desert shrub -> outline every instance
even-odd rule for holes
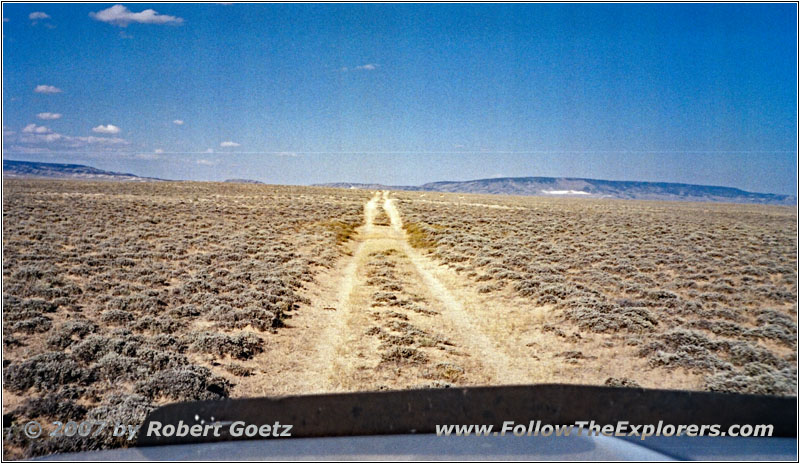
[[[145,419],[147,414],[155,408],[144,396],[132,394],[124,394],[116,393],[110,395],[102,404],[88,411],[87,418],[97,420],[106,420],[110,422],[121,423],[136,425],[141,424]]]
[[[615,387],[638,388],[642,387],[635,381],[631,379],[625,377],[617,378],[613,377],[609,377],[604,383],[605,386]]]
[[[31,440],[18,444],[25,447],[24,456],[29,457],[48,455],[58,453],[73,453],[103,449],[103,440],[99,437],[82,437],[78,435],[71,437],[63,435],[45,439],[35,440]]]
[[[88,362],[95,361],[107,353],[112,350],[111,344],[113,339],[97,334],[94,334],[89,336],[74,346],[72,353],[76,358]]]
[[[393,318],[405,321],[409,320],[407,315],[394,311],[389,310],[382,313],[382,316],[388,318]]]
[[[201,311],[196,305],[192,304],[185,304],[176,307],[169,310],[167,314],[172,317],[182,318],[189,317],[195,317],[201,315]]]
[[[233,336],[224,334],[204,332],[188,337],[190,338],[190,350],[223,356],[229,355],[238,359],[248,359],[257,354],[263,352],[263,340],[254,334],[250,333],[246,333]]]
[[[698,332],[682,329],[675,329],[656,337],[656,341],[650,343],[641,348],[638,352],[640,356],[647,357],[651,366],[656,367],[663,367],[671,369],[679,367],[688,369],[697,372],[713,372],[719,370],[730,370],[733,366],[714,354],[720,345]]]
[[[228,397],[231,386],[229,382],[223,378],[214,376],[209,369],[194,365],[189,365],[182,367],[160,371],[149,378],[136,384],[136,392],[150,399],[164,398],[177,401],[196,400],[215,400]]]
[[[12,295],[4,295],[3,300],[3,311],[6,316],[18,313],[33,312],[41,314],[42,313],[51,313],[56,311],[58,306],[52,302],[37,298],[30,298],[24,299],[18,298]]]
[[[127,356],[135,356],[144,342],[144,338],[140,336],[135,336],[123,330],[116,333],[112,333],[112,337],[108,337],[97,334],[92,334],[73,346],[72,353],[76,358],[87,362],[95,361],[109,353],[115,353]]]
[[[398,304],[398,306],[402,306],[406,309],[427,316],[432,316],[440,314],[438,311],[426,308],[423,307],[415,303],[413,303],[407,300],[402,300],[402,305]]]
[[[708,390],[712,391],[769,395],[795,396],[797,392],[797,371],[795,367],[785,367],[781,369],[777,369],[771,366],[755,362],[746,364],[742,370],[717,372],[707,376],[705,380],[705,385]]]
[[[239,364],[232,363],[225,366],[226,370],[233,375],[241,377],[246,377],[250,376],[254,374],[254,370],[251,368],[239,365]]]
[[[4,314],[4,322],[6,326],[11,327],[11,322],[17,322],[39,317],[43,317],[42,313],[38,311],[30,310],[25,310],[23,311],[13,312]]]
[[[400,284],[393,282],[387,282],[380,285],[381,290],[385,292],[398,292],[403,290],[403,288]]]
[[[769,350],[751,343],[740,341],[727,341],[720,344],[721,348],[725,350],[728,354],[731,362],[736,365],[742,365],[752,363],[757,363],[781,368],[786,367],[789,363]]]
[[[152,348],[161,349],[167,348],[179,352],[183,352],[186,348],[186,344],[182,341],[169,334],[159,334],[145,340],[145,345]]]
[[[689,327],[706,330],[718,335],[728,337],[745,337],[748,331],[748,329],[736,323],[727,321],[711,321],[704,319],[692,321],[686,325]]]
[[[651,343],[640,349],[639,354],[649,357],[651,365],[669,367],[683,367],[698,371],[733,370],[733,366],[740,366],[754,363],[771,366],[777,369],[782,369],[789,365],[788,361],[779,357],[768,349],[743,341],[733,341],[727,340],[715,341],[698,332],[684,329],[675,329],[657,337],[657,341]]]
[[[645,332],[652,331],[659,322],[647,308],[639,307],[620,306],[616,304],[604,302],[589,298],[581,298],[576,301],[569,303],[569,308],[563,311],[564,317],[578,325],[581,329],[596,332],[615,332],[623,330],[630,332]]]
[[[433,369],[433,372],[428,373],[425,377],[430,378],[443,379],[449,382],[456,382],[465,374],[465,369],[457,364],[447,362],[436,364]]]
[[[386,303],[398,300],[397,299],[397,296],[390,292],[375,292],[372,297],[373,301],[381,303]]]
[[[37,316],[14,323],[10,328],[12,332],[22,332],[28,334],[32,334],[48,332],[52,326],[52,319],[42,316]]]
[[[416,364],[426,363],[428,360],[426,355],[418,350],[410,347],[402,346],[393,346],[380,355],[383,362],[406,362]]]
[[[31,388],[35,388],[41,391],[53,391],[64,385],[71,384],[88,384],[95,380],[93,372],[79,365],[79,363],[64,353],[58,352],[49,352],[32,357],[25,361],[11,362],[4,370],[4,387],[14,392],[22,392]]]
[[[541,282],[534,280],[521,280],[514,285],[514,290],[521,295],[527,297],[538,295],[539,287],[541,286]]]
[[[87,419],[107,421],[112,424],[129,424],[134,426],[143,424],[146,417],[155,407],[148,399],[140,395],[115,393],[108,396],[102,404],[90,410],[87,414]],[[127,437],[114,437],[112,433],[100,434],[89,446],[104,448],[131,445]]]
[[[662,347],[672,349],[676,349],[685,346],[697,346],[708,349],[716,349],[717,343],[710,339],[705,335],[699,332],[685,329],[674,329],[655,337],[660,341],[653,345],[647,345]]]
[[[87,408],[75,402],[76,397],[74,389],[65,388],[60,391],[49,393],[41,397],[31,397],[26,399],[18,408],[13,411],[12,415],[17,416],[21,415],[30,418],[47,417],[65,421],[82,419],[87,414]]]
[[[175,368],[189,364],[188,360],[184,355],[164,350],[154,349],[143,347],[136,352],[136,358],[140,363],[148,368],[152,372],[156,372],[162,370]]]
[[[62,350],[70,346],[77,341],[84,338],[87,335],[97,330],[97,325],[87,320],[76,320],[62,323],[47,340],[48,347],[55,350]]]
[[[416,340],[413,336],[409,334],[397,335],[385,332],[381,332],[378,336],[384,343],[381,344],[379,348],[383,350],[387,349],[391,350],[394,346],[411,346],[416,344]]]
[[[789,346],[796,346],[797,340],[797,326],[793,318],[777,310],[771,309],[763,309],[757,313],[757,322],[759,326],[760,334],[763,338],[775,339]]]
[[[763,326],[748,330],[745,336],[777,341],[792,348],[796,348],[797,344],[797,335],[796,330],[779,325],[773,324],[769,324]]]
[[[124,325],[135,319],[135,316],[131,312],[119,309],[112,309],[104,312],[101,316],[101,321],[107,324],[112,325]]]
[[[185,323],[167,317],[161,316],[156,317],[152,316],[145,316],[127,324],[129,329],[137,331],[149,331],[157,333],[162,333],[171,334],[185,327]]]
[[[55,276],[58,272],[56,266],[40,263],[36,264],[31,264],[20,266],[12,276],[13,279],[21,281],[30,281],[39,280]]]
[[[13,335],[13,334],[4,330],[3,333],[3,345],[8,348],[14,348],[18,347],[25,346],[23,339]]]
[[[95,370],[100,379],[111,381],[118,380],[128,381],[141,379],[147,375],[150,370],[142,362],[139,358],[128,356],[120,355],[116,353],[108,353],[98,360],[95,366]]]
[[[494,278],[503,281],[518,281],[524,279],[520,273],[504,269],[494,273]]]
[[[492,284],[480,285],[477,289],[478,293],[489,293],[501,290],[504,286],[504,282],[496,282]]]
[[[219,327],[230,329],[241,329],[249,325],[259,330],[267,330],[283,326],[284,311],[278,309],[274,312],[251,305],[239,310],[234,310],[228,305],[220,305],[208,312],[208,320],[217,321]]]

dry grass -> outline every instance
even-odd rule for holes
[[[431,226],[426,227],[425,223],[407,222],[403,226],[407,234],[408,240],[412,247],[430,251],[434,250],[437,244],[433,237],[435,236],[435,232]]]
[[[336,243],[340,245],[344,244],[353,238],[356,233],[356,229],[361,224],[354,222],[332,221],[322,222],[323,226],[335,234]]]

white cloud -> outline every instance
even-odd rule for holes
[[[34,21],[37,20],[45,19],[49,19],[50,17],[49,15],[43,12],[40,12],[36,11],[38,12],[33,12],[29,14],[29,19]]]
[[[217,164],[216,162],[204,159],[200,159],[195,162],[199,165],[208,166],[213,166]]]
[[[275,154],[277,155],[275,156],[286,157],[298,157],[298,154],[295,152],[279,152]]]
[[[164,150],[160,148],[158,148],[154,150],[154,153],[157,154],[163,154],[164,152]]]
[[[50,129],[44,126],[38,126],[32,123],[25,126],[22,130],[23,133],[46,134],[52,132]]]
[[[129,143],[127,140],[120,138],[99,137],[93,136],[89,136],[87,137],[69,137],[70,140],[80,142],[84,142],[88,144],[116,145],[125,145]]]
[[[54,132],[49,128],[30,123],[17,134],[4,131],[4,135],[9,143],[13,143],[14,149],[25,151],[47,152],[55,150],[84,149],[88,148],[111,149],[120,148],[129,145],[128,141],[122,138],[89,136],[70,136]]]
[[[46,120],[54,120],[62,118],[62,114],[58,113],[42,112],[44,113],[38,113],[37,116],[39,119]]]
[[[67,148],[80,148],[92,145],[111,146],[126,145],[130,142],[120,138],[114,138],[90,136],[83,137],[79,136],[68,136],[53,132],[43,133],[32,132],[23,134],[18,141],[25,144],[52,144],[57,142],[60,147]]]
[[[62,92],[62,90],[54,86],[50,85],[37,85],[34,90],[34,92],[39,93],[51,94],[58,93]]]
[[[224,141],[220,143],[220,147],[239,147],[240,145],[241,144],[231,141]]]
[[[35,136],[36,140],[49,143],[54,142],[61,140],[65,137],[60,134],[56,133],[48,133],[48,134],[41,135],[43,134],[38,134]]]
[[[148,160],[153,160],[160,159],[160,158],[159,154],[151,153],[140,153],[133,156],[137,159]]]
[[[121,130],[120,128],[111,124],[106,125],[100,125],[93,128],[92,129],[93,132],[105,134],[118,134]]]
[[[179,119],[177,119],[173,121],[174,124],[179,125],[183,125],[184,123],[184,121]]]
[[[350,71],[373,71],[377,69],[380,65],[373,63],[368,63],[366,64],[352,67],[352,68],[347,67],[343,67],[339,68],[339,71],[344,73]]]
[[[126,27],[129,23],[157,24],[161,25],[168,24],[182,24],[183,18],[173,16],[160,14],[152,9],[147,9],[137,13],[130,11],[127,7],[117,4],[107,9],[96,12],[89,12],[90,17],[96,20],[122,27]]]
[[[214,153],[214,152],[213,148],[209,148],[204,152],[209,153]]]

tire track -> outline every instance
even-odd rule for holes
[[[317,294],[311,296],[312,306],[291,318],[292,329],[279,331],[270,341],[274,364],[266,367],[260,381],[263,395],[382,390],[451,385],[495,385],[521,382],[524,376],[496,342],[481,331],[472,315],[470,302],[464,302],[436,276],[440,266],[411,247],[398,210],[387,192],[377,192],[364,206],[364,222],[351,244],[352,255],[320,280]]]
[[[267,338],[267,350],[273,354],[270,364],[261,369],[263,374],[250,382],[258,381],[260,385],[243,385],[249,383],[246,378],[240,382],[252,396],[308,394],[342,391],[342,386],[333,370],[341,346],[346,340],[348,319],[352,309],[351,300],[352,293],[357,284],[358,263],[363,260],[365,237],[373,233],[373,221],[379,206],[380,196],[379,191],[364,207],[365,223],[358,231],[350,257],[346,258],[341,267],[334,269],[319,277],[317,293],[308,296],[312,301],[311,307],[297,313],[287,323],[288,327]]]
[[[400,214],[394,203],[395,199],[390,199],[387,192],[383,192],[383,207],[391,221],[392,233],[397,236],[402,237],[402,248],[431,292],[443,306],[442,315],[452,321],[457,328],[460,338],[469,341],[469,351],[479,356],[490,375],[490,380],[493,384],[504,383],[514,383],[522,381],[526,376],[525,372],[520,370],[502,350],[487,336],[478,329],[464,306],[435,275],[438,265],[431,260],[421,254],[410,245],[405,232]]]

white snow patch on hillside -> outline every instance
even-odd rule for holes
[[[558,195],[589,195],[590,193],[582,191],[574,190],[542,190],[541,192],[545,194]]]

